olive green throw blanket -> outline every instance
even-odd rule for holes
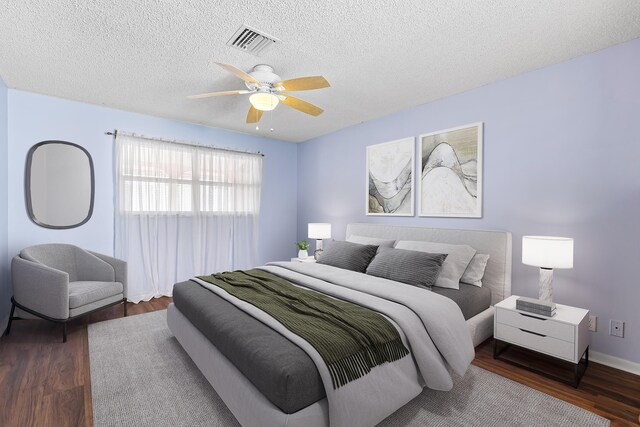
[[[349,302],[335,299],[318,292],[296,286],[286,280],[263,270],[253,269],[252,270],[227,272],[198,278],[217,286],[234,296],[257,307],[271,316],[292,332],[304,339],[316,349],[328,367],[335,389],[361,377],[370,372],[373,367],[400,359],[409,353],[394,326],[384,317],[376,312]]]

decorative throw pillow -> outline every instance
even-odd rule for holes
[[[486,254],[482,254],[476,253],[470,262],[464,273],[460,280],[463,283],[474,285],[480,287],[482,286],[482,279],[484,275],[485,271],[490,255]]]
[[[378,248],[376,245],[366,245],[349,242],[333,240],[322,253],[316,263],[330,265],[336,267],[363,273],[365,272],[367,267],[375,255]]]
[[[433,286],[439,274],[447,255],[400,249],[381,247],[376,255],[367,268],[366,273],[370,275],[405,283],[416,286],[427,287]]]
[[[459,284],[460,280],[471,260],[477,251],[468,245],[456,245],[433,242],[409,241],[398,241],[395,248],[402,249],[413,250],[432,253],[439,253],[448,255],[443,264],[439,275],[436,281],[435,286],[454,289],[459,289]]]
[[[367,245],[375,245],[381,247],[393,247],[395,243],[395,240],[389,240],[371,237],[355,235],[351,235],[345,240],[348,242]]]

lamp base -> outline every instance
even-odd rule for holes
[[[553,269],[544,268],[540,268],[539,296],[539,299],[548,303],[552,303],[553,291]]]
[[[316,249],[314,252],[314,259],[317,260],[318,260],[321,255],[323,251],[323,243],[322,239],[317,239],[316,242]]]

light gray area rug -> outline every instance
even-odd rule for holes
[[[110,426],[239,426],[236,420],[170,332],[166,324],[166,310],[88,325],[94,427]],[[609,420],[545,394],[472,365],[463,379],[457,379],[454,389],[449,392],[439,392],[425,389],[420,396],[382,422],[380,426],[546,426],[609,426]]]

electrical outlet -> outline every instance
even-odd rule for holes
[[[610,320],[610,335],[615,336],[622,338],[624,337],[624,323],[623,321],[615,320]]]
[[[597,316],[593,315],[590,315],[589,318],[589,328],[588,326],[589,331],[597,332]]]

